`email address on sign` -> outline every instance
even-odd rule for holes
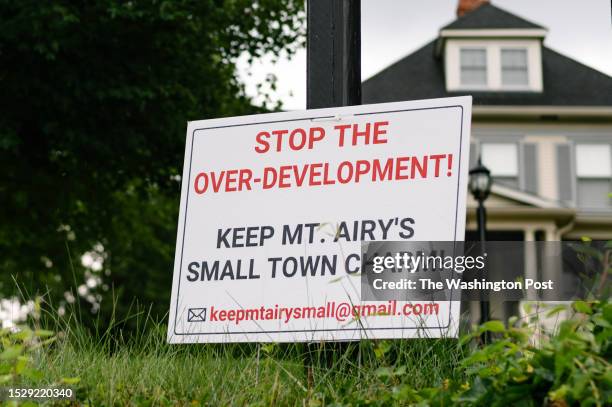
[[[362,317],[409,316],[426,316],[439,314],[439,303],[399,303],[394,300],[381,303],[365,304],[352,304],[348,302],[328,302],[324,305],[318,306],[285,307],[277,305],[269,307],[230,309],[218,309],[211,305],[208,322],[222,322],[226,321],[233,322],[237,325],[244,321],[280,320],[286,324],[293,320],[306,319],[333,318],[340,322],[344,322]]]

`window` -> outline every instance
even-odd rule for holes
[[[484,38],[462,38],[447,40],[442,50],[446,89],[450,92],[456,91],[521,92],[543,92],[542,71],[542,45],[538,39],[500,39]]]
[[[486,49],[482,48],[474,49],[467,49],[465,48],[460,50],[460,80],[462,85],[479,85],[486,86],[487,82],[486,55]]]
[[[611,146],[607,144],[578,144],[576,147],[576,172],[578,177],[589,178],[608,178],[612,176],[612,163]]]
[[[527,51],[526,49],[502,49],[501,54],[502,86],[529,86]]]
[[[481,146],[481,156],[483,164],[490,170],[494,181],[501,184],[515,188],[519,188],[518,157],[518,145],[514,143],[483,143]]]
[[[612,201],[607,195],[612,191],[611,179],[612,181],[612,145],[608,144],[579,144],[575,146],[577,186],[577,203],[579,207],[591,209],[595,209],[612,208]]]

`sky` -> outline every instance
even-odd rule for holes
[[[362,0],[362,79],[366,79],[435,38],[440,28],[454,20],[458,0]],[[548,28],[545,45],[565,55],[612,76],[612,16],[610,0],[492,0],[493,4],[521,17]],[[306,109],[306,54],[305,50],[300,50],[291,60],[284,58],[274,64],[269,57],[263,58],[249,68],[244,59],[239,62],[239,71],[249,95],[257,98],[256,84],[263,81],[266,75],[272,74],[277,77],[277,90],[272,93],[273,100],[281,100],[284,110]]]

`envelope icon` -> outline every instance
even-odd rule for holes
[[[205,308],[189,308],[187,318],[188,322],[205,322],[206,320],[206,313],[207,309]]]

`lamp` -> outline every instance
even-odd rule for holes
[[[469,171],[469,188],[472,195],[478,202],[477,214],[478,222],[478,230],[480,239],[481,253],[483,256],[486,252],[485,242],[486,240],[486,211],[484,206],[484,202],[488,197],[490,193],[492,181],[491,175],[489,169],[483,165],[480,156],[476,167]],[[489,319],[489,302],[481,298],[480,306],[481,314],[481,323],[486,323]],[[488,342],[488,331],[485,335],[485,342]]]
[[[492,181],[489,169],[483,165],[479,157],[477,164],[477,166],[469,171],[469,187],[470,191],[475,199],[480,203],[486,200],[490,193]]]

